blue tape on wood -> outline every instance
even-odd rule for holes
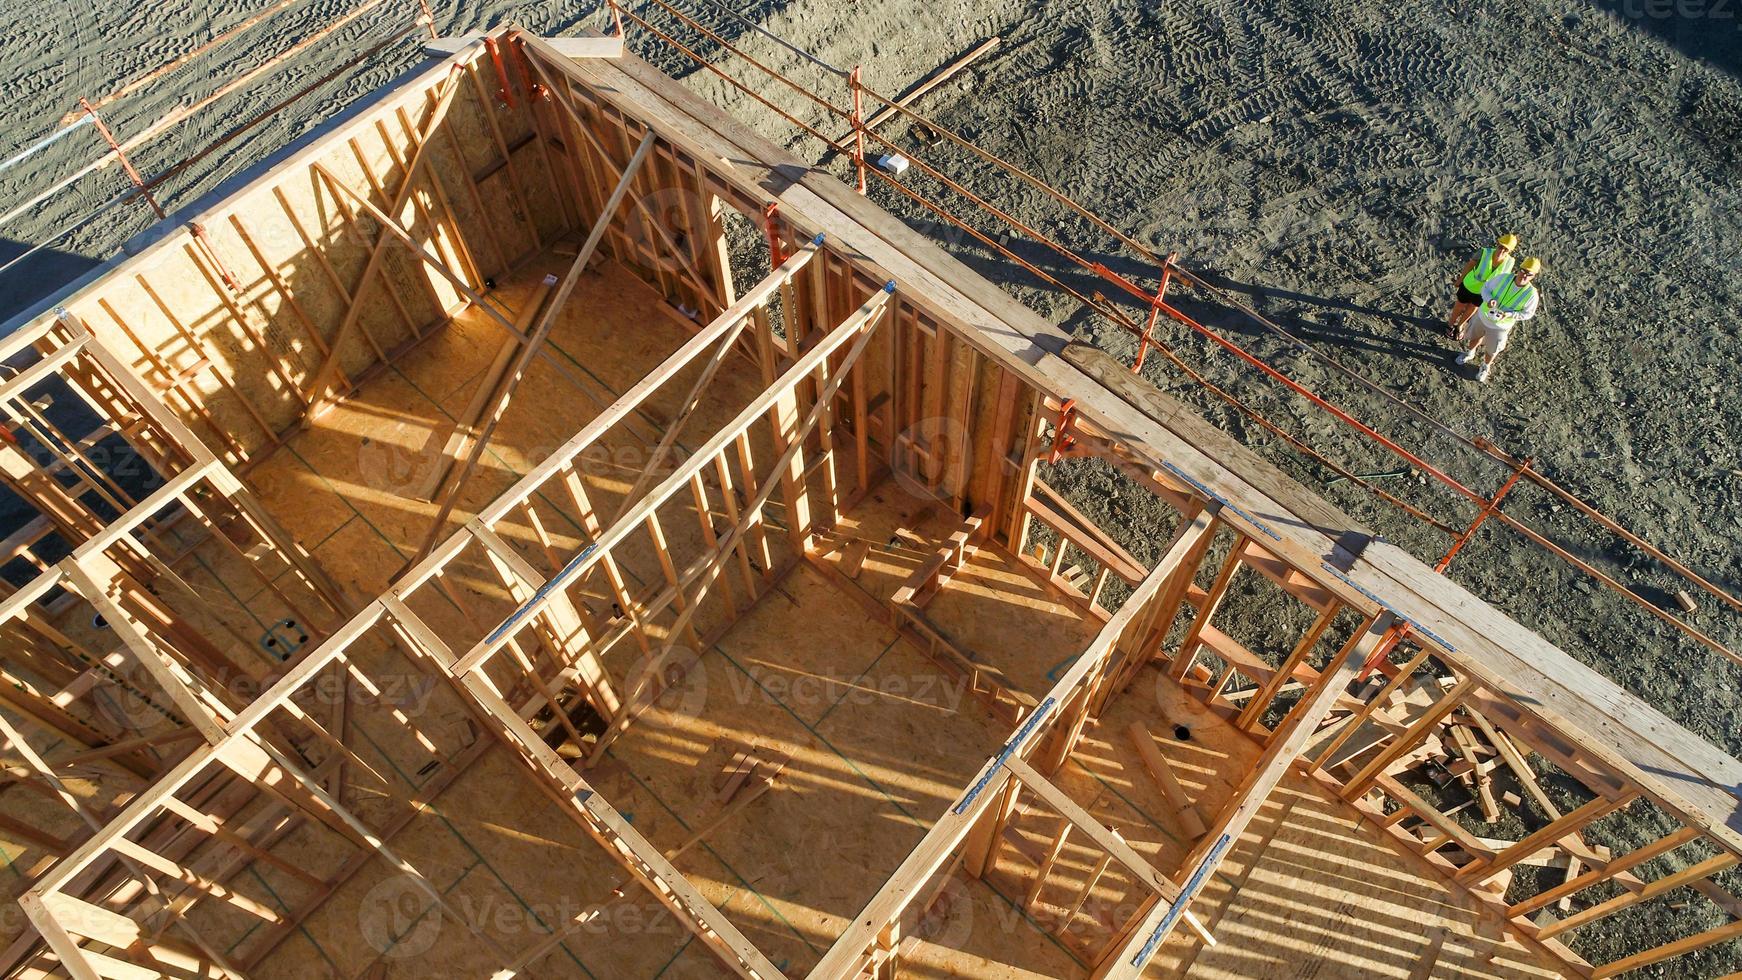
[[[1201,888],[1206,878],[1219,863],[1221,857],[1232,841],[1232,836],[1224,832],[1205,857],[1186,884],[1179,897],[1171,906],[1143,946],[1130,962],[1133,967],[1140,968],[1147,963],[1180,916],[1184,914],[1190,902]]]
[[[1401,621],[1407,624],[1413,632],[1428,638],[1441,647],[1448,653],[1455,652],[1455,647],[1442,637],[1427,629],[1403,613],[1387,601],[1361,585],[1329,563],[1322,562],[1321,567],[1361,594],[1391,613]]]
[[[976,782],[965,796],[951,811],[957,814],[963,813],[986,787],[1005,763],[1028,739],[1041,718],[1055,705],[1056,699],[1049,696],[1031,713],[1029,717],[996,756],[993,763]]]
[[[1232,512],[1272,539],[1280,542],[1284,538],[1266,524],[1232,503],[1228,500],[1188,474],[1171,462],[1164,461],[1163,466],[1175,475],[1186,482],[1201,494],[1215,501],[1225,509]]]
[[[518,608],[495,630],[486,639],[486,644],[493,644],[517,628],[520,622],[528,615],[532,608],[552,592],[564,585],[568,577],[595,549],[596,545],[589,545],[537,590],[532,597]]]

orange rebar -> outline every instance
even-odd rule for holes
[[[1456,529],[1432,517],[1413,505],[1385,491],[1331,460],[1187,366],[1184,361],[1163,344],[1152,338],[1150,343],[1165,352],[1171,361],[1193,380],[1286,441],[1300,453],[1322,464],[1413,517],[1449,536],[1456,536]],[[1136,325],[1108,306],[1103,298],[1087,296],[1040,269],[1000,243],[962,221],[892,176],[878,170],[873,170],[880,178],[911,199],[977,239],[1009,260],[1133,333],[1140,333]]]
[[[1060,405],[1057,415],[1054,434],[1048,457],[1049,465],[1056,465],[1065,453],[1074,447],[1075,441],[1072,431],[1076,403],[1075,399],[1067,398]]]
[[[801,96],[822,107],[842,121],[850,121],[849,112],[812,91],[796,83],[752,57],[720,35],[663,0],[648,1],[704,34],[711,40]],[[632,12],[624,11],[633,19],[647,27],[647,22]],[[826,142],[834,145],[831,141],[819,136]]]
[[[1145,362],[1148,346],[1154,343],[1153,334],[1161,312],[1160,307],[1165,300],[1171,277],[1173,265],[1178,256],[1178,252],[1170,252],[1165,262],[1154,301],[1151,305],[1149,315],[1142,333],[1139,337],[1138,348],[1132,370],[1134,374],[1140,374]]]
[[[1113,283],[1134,296],[1152,304],[1152,308],[1187,326],[1249,363],[1412,465],[1471,500],[1481,504],[1486,498],[1404,447],[1305,386],[1272,367],[1259,358],[1168,304],[1158,293],[1150,293],[1098,262],[1090,262],[1072,250],[1018,220],[1001,209],[991,204],[918,158],[908,156],[914,166],[998,218],[1083,268]],[[901,149],[874,131],[869,136],[894,151]],[[1125,327],[1141,338],[1144,332],[1126,321]]]
[[[1151,262],[1160,263],[1160,259],[1150,250],[1087,208],[1020,167],[988,151],[947,128],[868,88],[869,94],[897,112],[921,123],[946,138],[996,166],[1016,175],[1045,194],[1064,204]]]
[[[1520,479],[1532,467],[1533,459],[1525,458],[1515,467],[1513,472],[1487,503],[1483,507],[1465,530],[1456,537],[1448,550],[1434,567],[1434,571],[1443,575],[1453,559],[1488,518],[1498,511],[1499,505]]]
[[[421,11],[420,16],[432,39],[439,37],[435,25],[435,14],[428,0],[417,0]]]
[[[1225,401],[1234,408],[1284,440],[1299,453],[1327,467],[1348,481],[1361,487],[1421,522],[1452,537],[1458,533],[1456,529],[1379,487],[1332,460],[1194,370],[1169,346],[1157,340],[1151,343],[1192,381]]]
[[[839,152],[846,152],[846,147],[836,143],[812,127],[783,110],[757,92],[731,76],[681,42],[661,31],[632,11],[623,10],[624,15],[657,37],[665,41],[703,68],[718,76],[737,89],[763,105],[790,123],[804,130],[810,135]],[[793,87],[793,83],[763,67],[763,71]],[[845,113],[829,104],[830,109],[845,119]],[[759,64],[748,58],[754,64]]]
[[[1163,312],[1256,367],[1261,371],[1312,402],[1343,422],[1455,491],[1478,503],[1486,503],[1486,498],[1353,416],[1346,411],[1276,369],[1238,345],[1209,329],[1163,301],[1157,301]]]
[[[770,253],[771,266],[778,267],[785,261],[786,257],[783,253],[783,248],[781,243],[778,214],[778,203],[771,202],[765,206],[764,215],[764,229]]]
[[[1376,646],[1374,651],[1366,660],[1356,678],[1357,682],[1363,681],[1377,668],[1384,664],[1390,653],[1397,643],[1407,636],[1410,631],[1410,623],[1399,620],[1389,627]]]
[[[166,217],[166,213],[154,196],[150,192],[143,178],[134,166],[119,142],[115,138],[93,106],[85,98],[80,97],[79,104],[90,117],[96,129],[123,167],[129,178],[160,220]]]
[[[223,262],[208,237],[202,224],[196,221],[189,221],[188,226],[196,243],[222,280],[231,291],[240,295],[243,291],[240,281]]]
[[[1688,568],[1681,562],[1606,515],[1578,496],[1540,471],[1533,468],[1526,471],[1526,475],[1532,482],[1556,495],[1586,516],[1664,564],[1682,578],[1699,587],[1738,611],[1742,611],[1742,600]],[[1492,447],[1494,451],[1509,460],[1513,459],[1497,447]]]
[[[377,53],[401,38],[387,37],[359,53],[285,98],[275,103],[224,133],[208,144],[189,156],[147,178],[145,188],[129,192],[128,197],[156,187],[175,174],[192,165],[259,124],[273,117],[281,110],[319,88]]]
[[[216,47],[250,29],[297,0],[280,0],[275,5],[215,36],[204,44],[133,79],[115,90],[90,102],[91,107],[100,108],[128,95],[155,80],[187,64]],[[85,101],[81,98],[81,109],[66,113],[59,122],[63,125],[75,119],[82,114]]]
[[[862,196],[867,193],[867,186],[865,156],[865,129],[862,105],[861,69],[856,65],[851,71],[849,81],[852,92],[852,120],[855,144],[854,157],[857,173],[857,192]]]
[[[1620,594],[1658,619],[1681,630],[1712,650],[1738,664],[1742,664],[1742,656],[1688,623],[1675,617],[1607,574],[1585,562],[1532,528],[1502,512],[1495,512],[1493,517],[1564,560],[1580,571]]]
[[[357,7],[327,23],[311,34],[279,52],[270,56],[248,71],[227,82],[199,101],[175,108],[152,124],[123,143],[124,148],[130,150],[247,84],[380,5],[384,0],[363,0]]]
[[[504,106],[513,107],[515,103],[511,83],[496,38],[492,36],[485,36],[484,42],[489,56],[494,66],[499,82],[498,98]]]

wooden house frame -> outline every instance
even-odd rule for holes
[[[80,978],[250,976],[368,865],[392,867],[508,976],[525,972],[585,919],[515,948],[476,924],[395,841],[492,747],[726,970],[743,977],[894,977],[920,944],[904,931],[954,882],[1016,875],[1028,910],[1047,897],[1075,915],[1093,891],[1117,883],[1136,904],[1078,956],[1088,977],[1141,976],[1163,950],[1226,942],[1199,899],[1285,777],[1305,777],[1354,810],[1375,845],[1426,863],[1443,893],[1495,927],[1540,970],[1578,977],[1610,977],[1742,936],[1742,902],[1713,880],[1742,856],[1741,765],[1332,507],[1098,351],[1081,346],[830,176],[804,165],[604,38],[540,39],[507,27],[469,41],[200,215],[93,278],[3,340],[8,362],[29,361],[0,388],[16,437],[0,447],[7,485],[43,515],[7,555],[40,571],[0,603],[7,634],[4,737],[30,764],[12,776],[65,810],[40,828],[8,814],[7,829],[41,847],[7,969]],[[588,778],[693,664],[799,574],[815,576],[965,690],[1000,742],[811,964],[782,966]],[[465,312],[500,332],[476,394],[406,495],[438,504],[435,521],[386,590],[352,596],[251,485],[251,472]],[[524,375],[553,356],[544,341],[592,260],[624,270],[662,300],[647,314],[688,337],[481,507],[461,500]],[[1187,693],[1252,747],[1220,805],[1199,813],[1148,736],[1108,738],[1152,772],[1190,846],[1160,865],[1064,788],[1059,773],[1142,678]],[[995,559],[1082,623],[1088,638],[1044,691],[1012,680],[998,656],[935,612],[978,558]],[[1559,770],[1577,805],[1532,793],[1539,826],[1512,842],[1479,837],[1401,777],[1445,739],[1478,770],[1505,766],[1534,788],[1529,754]],[[1092,458],[1169,506],[1159,561],[1148,567],[1040,478],[1043,462]],[[176,586],[178,560],[202,547],[260,580],[259,600],[300,636],[286,655],[245,662],[223,638],[227,617]],[[896,484],[943,524],[886,598],[853,585],[870,544],[841,530],[879,488]],[[1728,918],[1608,963],[1587,962],[1565,935],[1686,885]],[[1237,641],[1223,602],[1243,575],[1310,620],[1277,661]],[[609,503],[582,471],[659,392],[685,391],[645,460],[621,472]],[[1672,826],[1629,854],[1588,846],[1581,831],[1638,802]],[[88,450],[119,437],[151,466],[158,487],[135,501]],[[467,722],[437,731],[384,695],[393,679],[435,677],[432,698]],[[90,437],[54,432],[36,402],[47,388],[76,394],[102,421]],[[728,374],[750,385],[727,419],[675,452],[696,408]],[[127,684],[155,713],[131,727],[95,722],[87,698]],[[271,908],[233,882],[250,865],[301,883],[297,902]],[[1509,900],[1510,870],[1556,853],[1565,881]],[[494,296],[541,255],[561,271],[530,286],[516,318]],[[765,276],[734,268],[729,223],[764,236]],[[110,654],[56,625],[89,613],[121,642]],[[64,783],[69,760],[110,763],[81,797]],[[393,772],[352,740],[365,703]],[[1025,852],[1016,820],[1057,822],[1049,847]],[[236,946],[214,941],[236,915],[264,923]],[[1681,849],[1689,863],[1648,881],[1634,872]],[[642,587],[622,570],[651,556],[660,578]],[[1063,875],[1067,845],[1089,854],[1090,874]],[[366,784],[384,802],[365,813],[346,801]],[[739,758],[740,784],[779,769]],[[1583,908],[1545,922],[1542,910],[1584,895]],[[44,757],[44,731],[75,754]],[[39,556],[51,536],[70,550],[64,559]]]

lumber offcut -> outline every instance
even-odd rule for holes
[[[1168,763],[1155,744],[1152,736],[1142,724],[1134,722],[1128,727],[1128,735],[1140,754],[1146,767],[1159,785],[1188,839],[1194,841],[1202,837],[1206,831],[1206,827],[1200,815],[1179,784]]]

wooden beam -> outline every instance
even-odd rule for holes
[[[567,594],[552,595],[540,616],[546,622],[565,674],[572,672],[588,701],[603,719],[616,718],[622,707],[622,702],[597,654],[591,647],[591,639],[578,610]],[[497,562],[510,580],[511,591],[519,602],[526,602],[545,585],[546,579],[493,531],[476,520],[468,523],[468,530],[485,548],[493,561]],[[553,705],[559,716],[567,717]]]
[[[541,39],[553,49],[564,57],[576,60],[591,58],[621,58],[624,52],[624,40],[623,36],[604,35],[600,36],[565,37],[550,37]]]
[[[443,492],[441,502],[430,529],[410,564],[415,563],[427,555],[439,540],[467,480],[475,469],[496,428],[504,416],[514,392],[558,317],[567,304],[583,272],[595,253],[623,200],[653,145],[654,135],[651,129],[641,142],[591,231],[524,344],[512,369],[495,397],[484,426],[475,439],[464,465]]]
[[[635,197],[631,203],[644,224],[651,229],[674,259],[682,276],[696,292],[698,304],[704,302],[718,304],[714,289],[704,281],[691,261],[666,230],[662,221],[651,210],[642,197]],[[544,82],[554,98],[575,123],[574,129],[592,144],[602,162],[608,167],[616,169],[615,163],[592,128],[574,107],[563,90],[556,87],[543,69],[540,56],[527,58],[534,70]],[[619,172],[621,179],[633,177],[634,163]],[[648,127],[643,141],[653,138],[657,135],[652,127]]]
[[[1002,36],[993,36],[968,51],[940,68],[927,78],[916,84],[906,93],[876,110],[861,123],[863,129],[870,130],[887,120],[939,86],[945,83],[982,56],[997,48],[1002,42]],[[836,138],[835,144],[844,144],[857,133],[857,129],[849,129]],[[835,151],[831,148],[820,158],[819,165],[831,157]]]
[[[1006,789],[1015,781],[1014,773],[993,757],[936,822],[871,900],[865,905],[807,975],[807,980],[836,980],[849,975],[887,924],[897,921],[927,881],[948,862],[955,851],[996,804],[1002,802]],[[1022,746],[1023,733],[1019,731],[1005,747],[1005,753],[1015,752]]]
[[[721,429],[621,519],[605,531],[584,552],[550,578],[558,586],[547,585],[546,592],[590,571],[619,543],[639,527],[647,515],[684,487],[689,479],[704,468],[766,413],[773,400],[811,373],[816,363],[835,354],[841,348],[868,338],[889,297],[880,291],[856,314],[817,343],[773,387],[756,396],[734,420]],[[463,670],[472,671],[490,657],[505,641],[507,630],[501,630],[479,642],[461,660]],[[511,619],[517,620],[533,614],[544,601],[541,597],[518,609]],[[746,508],[746,514],[755,514],[762,503]],[[768,494],[759,492],[757,500],[766,502]],[[491,518],[488,511],[482,518],[487,524]]]
[[[511,336],[524,340],[528,335],[520,330],[499,311],[495,304],[489,302],[481,295],[457,272],[417,242],[406,229],[401,226],[365,196],[337,179],[322,164],[314,163],[310,166],[329,186],[338,191],[342,199],[348,199],[361,208],[379,223],[393,239],[398,241],[433,271],[442,276],[463,296]]]
[[[1116,643],[1168,583],[1172,582],[1215,526],[1214,514],[1205,510],[1182,525],[1167,551],[1118,612],[1114,613],[1085,651],[1009,737],[1002,752],[987,763],[897,869],[808,975],[809,980],[834,980],[859,959],[888,922],[896,920],[922,887],[959,846],[983,853],[997,842],[991,819],[1006,804],[1006,792],[1014,788],[1014,775],[1000,760],[1044,752],[1058,762],[1070,754],[1067,742],[1042,750],[1043,739],[1035,736],[1055,706],[1069,701],[1078,689],[1097,685],[1110,675]],[[848,582],[844,588],[857,593],[857,587]]]
[[[797,423],[787,447],[774,465],[775,472],[790,465],[871,340],[884,318],[891,292],[879,291],[845,322],[830,333],[828,340],[856,339],[837,366],[835,373],[804,420]],[[762,510],[777,485],[771,478],[745,507],[739,521],[707,557],[690,604],[680,612],[668,630],[669,638],[644,673],[643,686],[663,676],[663,664],[700,606],[701,601],[752,524],[757,523]],[[589,756],[588,765],[595,764],[612,741],[633,721],[634,717],[653,703],[653,697],[644,697],[640,686],[628,696],[629,709],[616,719]],[[662,484],[660,489],[635,507],[637,521],[644,520],[693,473],[678,472]],[[789,392],[813,369],[803,359],[776,384]],[[699,464],[711,457],[706,448],[695,459]],[[715,455],[724,450],[723,445],[715,445],[711,454]],[[829,348],[826,342],[813,350],[812,354]],[[625,516],[617,526],[622,527],[630,518]],[[827,359],[826,354],[816,359],[819,363]]]
[[[1509,918],[1519,918],[1591,886],[1616,877],[1639,865],[1677,849],[1687,843],[1702,836],[1697,828],[1684,827],[1672,833],[1612,860],[1604,867],[1591,870],[1508,907],[1506,913]]]
[[[1208,879],[1209,874],[1254,818],[1326,715],[1330,712],[1370,655],[1388,640],[1393,619],[1389,613],[1381,612],[1345,645],[1314,686],[1278,728],[1266,748],[1209,831],[1181,863],[1189,876],[1179,898],[1171,903],[1156,902],[1129,933],[1096,966],[1092,977],[1128,980],[1139,975]]]
[[[1144,764],[1156,781],[1173,811],[1187,840],[1195,841],[1203,837],[1207,830],[1200,815],[1177,781],[1168,762],[1156,747],[1153,736],[1141,722],[1132,722],[1127,731],[1128,737],[1137,749]]]
[[[1604,980],[1646,966],[1742,936],[1742,920],[1739,920],[1638,953],[1596,968],[1591,973],[1592,980]]]
[[[1546,940],[1569,930],[1589,925],[1634,905],[1667,893],[1684,885],[1688,885],[1734,867],[1742,860],[1725,850],[1712,857],[1688,866],[1647,883],[1637,891],[1627,891],[1607,901],[1591,906],[1569,916],[1542,926],[1536,934],[1539,939]]]
[[[1598,796],[1577,809],[1545,825],[1499,853],[1485,864],[1473,864],[1460,871],[1456,877],[1473,883],[1483,881],[1515,865],[1536,852],[1580,831],[1585,826],[1632,802],[1635,797],[1630,794],[1619,801]]]
[[[328,352],[317,369],[308,391],[309,406],[302,419],[305,429],[321,413],[330,407],[328,392],[339,369],[339,360],[344,346],[364,310],[368,287],[374,281],[396,220],[389,218],[378,234],[350,300],[344,317],[328,344]],[[458,90],[457,79],[467,70],[463,64],[457,62],[444,80],[435,105],[431,107],[420,130],[403,179],[386,213],[395,216],[402,210],[416,186],[420,168],[433,135],[443,122]],[[331,184],[350,190],[321,168],[321,172]]]
[[[1055,785],[1019,758],[1013,756],[1002,763],[1011,770],[1026,788],[1034,791],[1042,800],[1079,829],[1148,887],[1167,900],[1176,900],[1180,894],[1179,887],[1156,869],[1117,834],[1107,828]],[[1193,930],[1209,945],[1216,945],[1216,940],[1203,923],[1190,910],[1186,910],[1184,917]]]
[[[1219,508],[1211,507],[1185,517],[1166,553],[1126,605],[1131,606],[1139,596],[1158,596],[1143,606],[1144,617],[1136,630],[1121,635],[1121,642],[1111,651],[1114,661],[1110,664],[1106,682],[1099,687],[1095,708],[1098,712],[1130,683],[1150,660],[1151,650],[1159,648],[1191,589],[1195,575],[1213,541],[1220,523]]]
[[[460,455],[478,434],[477,426],[501,390],[516,353],[524,342],[516,336],[505,339],[491,363],[480,378],[472,399],[458,416],[439,455],[413,494],[421,499],[436,501]],[[533,319],[542,308],[557,280],[555,276],[547,275],[538,284],[517,315],[514,325],[525,335],[532,327]]]
[[[1411,724],[1409,728],[1399,735],[1347,783],[1343,795],[1344,799],[1353,800],[1365,794],[1378,776],[1425,738],[1430,729],[1437,725],[1458,706],[1464,696],[1476,687],[1474,677],[1467,677],[1457,683]]]
[[[565,805],[565,812],[608,851],[615,860],[688,927],[727,966],[746,980],[778,980],[783,974],[672,866],[670,862],[601,797],[583,778],[557,756],[500,695],[485,675],[465,670],[440,635],[396,597],[389,595],[382,601],[391,618],[413,647],[423,652],[470,695],[496,724],[488,726],[492,735],[521,754]]]
[[[212,744],[223,741],[229,716],[225,707],[178,662],[163,655],[138,621],[120,605],[110,591],[120,570],[103,553],[86,558],[89,569],[74,556],[63,560],[60,567],[75,591],[82,595],[111,626],[131,654],[181,712],[184,720]]]
[[[1341,604],[1332,599],[1270,679],[1261,685],[1236,720],[1236,727],[1250,732],[1271,703],[1293,676],[1297,668],[1304,664],[1340,610]]]
[[[750,317],[740,317],[737,322],[719,341],[715,350],[692,385],[676,415],[665,427],[662,435],[636,479],[625,494],[616,513],[608,523],[616,523],[639,499],[642,492],[664,462],[669,452],[702,400],[702,394],[710,384],[745,328],[753,321]],[[783,281],[790,278],[782,276]]]
[[[289,776],[318,810],[311,810],[311,814],[325,821],[329,816],[334,817],[386,863],[405,876],[443,912],[504,961],[510,957],[494,940],[481,932],[477,924],[450,905],[445,896],[414,866],[394,852],[383,838],[354,815],[313,778],[290,760],[274,745],[250,731],[231,740],[220,758],[238,773],[260,785],[265,773],[277,771]],[[300,805],[305,805],[300,799],[292,799]]]
[[[103,980],[92,966],[80,944],[59,922],[54,913],[47,908],[43,897],[34,890],[22,894],[18,900],[38,934],[46,940],[60,962],[60,966],[75,980]]]

